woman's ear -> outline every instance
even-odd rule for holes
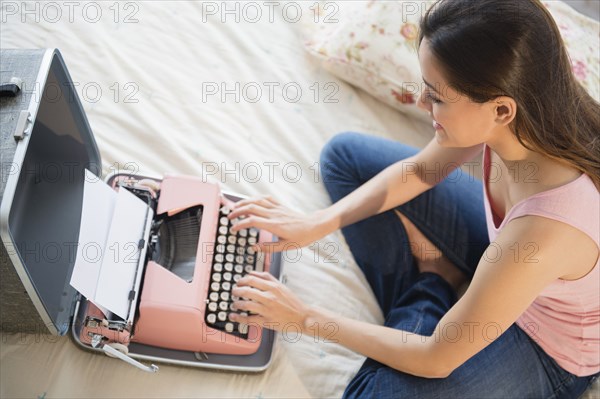
[[[505,96],[501,96],[493,100],[494,109],[495,115],[495,122],[501,125],[505,126],[510,124],[514,119],[516,117],[517,107],[515,100],[510,97]]]

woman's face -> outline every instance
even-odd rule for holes
[[[448,147],[470,147],[487,141],[490,137],[492,130],[496,127],[494,106],[490,102],[482,104],[474,102],[467,97],[454,90],[449,83],[445,81],[434,57],[430,50],[427,40],[423,39],[419,49],[419,60],[421,67],[423,81],[417,105],[429,112],[433,119],[433,127],[435,131],[435,136],[439,144]]]

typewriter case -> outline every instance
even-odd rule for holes
[[[104,353],[81,342],[79,338],[88,301],[70,285],[76,255],[82,207],[85,168],[100,177],[102,171],[100,154],[82,106],[60,52],[56,49],[36,50],[1,50],[0,63],[2,84],[13,76],[22,79],[22,90],[14,97],[3,97],[0,104],[1,126],[1,152],[2,180],[0,184],[0,231],[2,242],[0,249],[0,326],[3,331],[64,335],[70,332],[75,344],[84,349]],[[250,355],[203,354],[160,348],[132,342],[129,346],[129,356],[136,359],[196,367],[235,371],[256,372],[265,370],[270,365],[276,333],[265,328],[258,351]],[[276,254],[271,259],[270,271],[277,279],[281,276],[281,254]],[[241,196],[224,193],[231,200],[239,200]],[[109,184],[118,176],[112,175],[106,179]]]

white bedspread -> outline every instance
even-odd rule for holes
[[[263,15],[255,24],[256,12],[240,3],[240,22],[235,22],[235,14],[223,14],[222,2],[209,3],[218,8],[217,15],[203,15],[203,3],[195,1],[73,2],[56,2],[62,15],[44,4],[3,1],[2,5],[1,48],[60,48],[81,97],[102,156],[104,173],[126,168],[157,174],[169,172],[208,176],[212,181],[220,181],[223,189],[248,195],[269,194],[303,212],[328,206],[329,199],[315,169],[321,147],[336,133],[351,130],[392,138],[421,147],[433,136],[431,126],[415,122],[323,71],[302,49],[301,23],[311,23],[310,3],[301,3],[304,22],[292,23],[295,9],[273,6],[273,18],[270,22],[269,8],[258,2]],[[266,372],[255,375],[217,372],[163,365],[156,376],[140,372],[122,362],[80,350],[69,338],[3,334],[1,344],[0,396],[5,397],[184,397],[240,397],[261,398],[340,397],[346,385],[362,364],[364,357],[333,343],[316,342],[306,336],[297,340],[292,331],[288,336],[278,335],[273,362]],[[287,253],[284,272],[290,288],[307,303],[316,303],[347,316],[379,324],[383,319],[370,289],[338,232],[300,253]],[[330,241],[340,249],[334,252],[324,245]]]

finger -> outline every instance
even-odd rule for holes
[[[235,203],[235,208],[236,208],[250,204],[257,204],[262,206],[266,208],[272,208],[277,205],[279,205],[280,204],[271,198],[273,197],[268,196],[264,196],[262,197],[255,197],[241,200]]]
[[[244,298],[261,304],[268,305],[275,298],[272,294],[265,291],[261,291],[261,290],[249,287],[238,287],[232,291],[232,295],[238,297]]]
[[[230,313],[229,317],[233,321],[243,324],[249,325],[253,324],[261,326],[263,326],[266,321],[266,320],[263,316],[259,315],[244,315],[237,313]]]
[[[243,312],[251,312],[260,315],[265,315],[266,309],[264,305],[260,303],[255,301],[245,300],[237,300],[233,302],[233,310]]]
[[[242,229],[248,229],[253,227],[260,229],[267,229],[271,226],[271,222],[266,218],[258,216],[249,216],[239,220],[231,226],[231,231],[236,232]]]
[[[249,274],[265,280],[274,282],[278,282],[278,281],[271,273],[262,271],[262,272],[257,271],[253,270],[254,271],[249,272]]]
[[[260,206],[267,209],[271,209],[275,208],[279,204],[270,200],[266,198],[260,197],[262,198],[255,198],[251,199],[243,200],[236,202],[232,210],[236,210],[244,207],[250,205],[255,205]]]
[[[256,289],[262,291],[269,291],[274,288],[274,284],[269,281],[259,277],[250,275],[246,275],[239,280],[233,288],[232,294],[239,297],[248,297],[245,295],[239,295],[234,291],[238,288],[247,287]]]
[[[273,204],[274,205],[280,205],[280,203],[273,197],[269,195],[268,195],[264,197],[264,200],[269,202]]]
[[[236,203],[228,198],[223,194],[221,194],[221,204],[231,210],[232,209],[234,208]]]
[[[245,217],[249,215],[254,215],[264,217],[268,215],[268,208],[262,206],[257,204],[248,204],[236,207],[236,209],[226,216],[230,219],[241,217]]]
[[[252,247],[255,251],[265,252],[263,253],[270,254],[276,252],[281,252],[293,248],[299,248],[299,245],[294,245],[288,241],[284,240],[283,241],[267,242],[260,242]]]

